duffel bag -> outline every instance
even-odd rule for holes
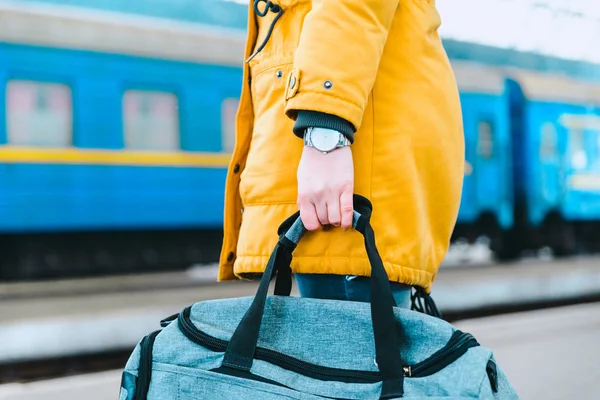
[[[366,198],[355,196],[354,228],[362,234],[371,266],[371,303],[291,297],[292,280],[291,263],[293,251],[306,230],[297,212],[279,227],[279,240],[269,260],[255,296],[199,302],[162,321],[162,329],[149,334],[138,343],[130,357],[122,374],[120,400],[198,399],[251,400],[311,399],[495,399],[512,400],[518,397],[494,358],[492,351],[480,345],[474,337],[439,318],[425,313],[396,307],[384,267],[375,245],[375,235],[370,224],[371,204]],[[275,277],[274,296],[268,296],[270,283]],[[430,297],[423,308],[430,310],[435,308]]]

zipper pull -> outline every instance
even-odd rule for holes
[[[175,314],[174,314],[160,321],[160,326],[163,328],[167,327],[170,323],[177,319],[179,315],[179,313]]]
[[[403,368],[404,372],[404,376],[409,377],[413,376],[412,375],[412,370],[411,366],[408,366]]]
[[[487,364],[486,368],[486,372],[490,381],[490,384],[493,392],[496,393],[498,392],[498,376],[496,363],[492,360],[490,359]]]

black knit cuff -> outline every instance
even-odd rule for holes
[[[313,111],[299,110],[297,114],[297,118],[293,130],[294,134],[300,138],[303,138],[305,130],[310,127],[315,127],[335,130],[341,132],[352,144],[354,141],[354,135],[355,131],[354,127],[351,123],[344,119],[335,115]]]

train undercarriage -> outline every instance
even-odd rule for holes
[[[511,261],[526,256],[551,253],[552,257],[564,257],[578,255],[587,255],[600,253],[600,221],[567,221],[557,213],[549,213],[541,225],[536,227],[522,223],[505,230],[500,227],[494,216],[487,214],[482,216],[473,224],[457,224],[452,237],[452,242],[462,241],[470,244],[481,243],[483,237],[498,262]]]
[[[178,230],[122,231],[7,234],[0,234],[0,281],[5,282],[91,277],[96,276],[183,270],[195,265],[209,264],[218,262],[223,233],[220,229],[204,230]],[[456,226],[450,242],[488,246],[497,262],[510,262],[525,256],[548,254],[557,257],[600,253],[600,222],[578,221],[566,221],[556,213],[550,213],[539,227],[523,225],[506,230],[502,229],[493,215],[487,214],[481,216],[475,223],[467,224],[460,223]]]
[[[194,265],[213,263],[218,261],[222,240],[222,230],[207,230],[115,231],[22,234],[0,234],[0,281],[6,282],[88,277],[107,275],[183,270]]]

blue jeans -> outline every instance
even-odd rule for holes
[[[305,274],[296,274],[295,277],[301,297],[305,297],[322,299],[341,300],[365,302],[370,302],[370,277],[364,277],[341,275]],[[390,282],[390,286],[398,307],[410,309],[411,303],[410,299],[411,291],[411,286],[399,283]]]

